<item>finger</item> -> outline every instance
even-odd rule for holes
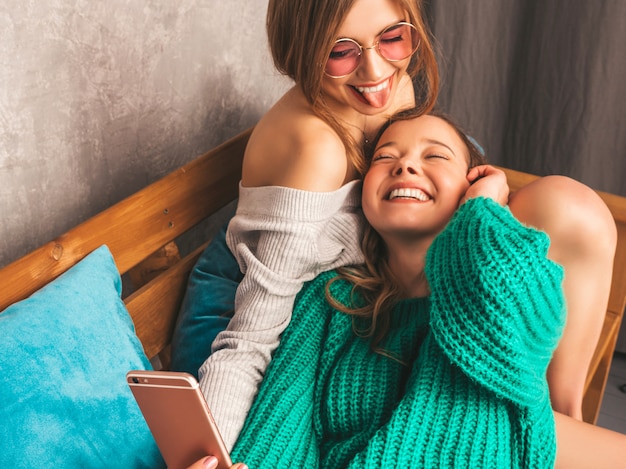
[[[467,176],[467,180],[468,180],[470,184],[472,184],[485,175],[486,168],[483,164],[483,166],[478,166],[474,167],[468,172]]]
[[[218,466],[218,459],[213,456],[207,456],[191,465],[186,469],[216,469]]]

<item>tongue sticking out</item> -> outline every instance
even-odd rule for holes
[[[387,103],[390,95],[391,89],[389,85],[389,81],[385,81],[385,82],[373,87],[355,87],[355,88],[363,99],[365,101],[371,106],[377,108],[384,107]]]
[[[373,107],[379,108],[385,106],[389,97],[390,91],[388,87],[380,91],[372,93],[364,93],[362,94],[369,104]]]

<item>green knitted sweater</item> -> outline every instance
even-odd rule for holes
[[[426,272],[432,294],[427,298],[404,300],[393,309],[390,331],[381,345],[396,360],[372,351],[368,341],[354,335],[352,317],[331,308],[323,296],[327,282],[337,274],[328,271],[306,285],[298,297],[292,319],[271,362],[233,453],[233,460],[246,462],[251,469],[285,467],[310,468],[378,468],[382,467],[447,468],[552,468],[556,452],[554,422],[545,374],[564,323],[564,303],[561,290],[562,268],[546,259],[549,240],[545,234],[522,226],[506,209],[489,199],[480,198],[467,201],[432,245],[427,255]],[[342,280],[332,283],[331,294],[345,304],[355,301],[351,285]]]

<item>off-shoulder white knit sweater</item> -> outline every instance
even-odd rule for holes
[[[200,385],[228,448],[232,448],[242,427],[274,350],[279,344],[280,336],[290,321],[295,298],[305,282],[313,279],[320,273],[345,265],[356,264],[363,261],[360,245],[362,226],[360,181],[353,181],[332,192],[311,192],[276,186],[247,188],[240,185],[237,213],[228,226],[227,242],[245,276],[237,290],[234,315],[227,329],[218,335],[213,344],[213,352],[199,369]]]

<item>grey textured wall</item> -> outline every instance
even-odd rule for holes
[[[179,0],[175,1],[125,0],[56,0],[41,2],[5,0],[0,8],[0,266],[5,265],[176,168],[256,122],[260,116],[290,84],[275,72],[267,51],[265,35],[266,0]]]

